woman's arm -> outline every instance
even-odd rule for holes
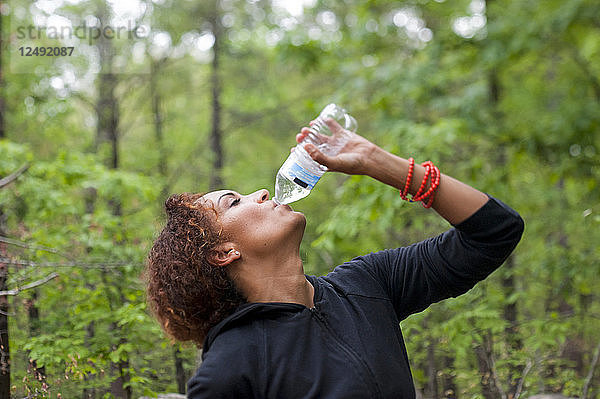
[[[367,175],[399,190],[404,188],[409,166],[409,161],[386,151],[359,135],[346,131],[345,134],[350,134],[351,138],[338,155],[331,157],[321,153],[313,144],[307,144],[305,148],[312,158],[332,171],[337,171],[349,174],[358,174]],[[461,223],[483,206],[488,200],[487,195],[472,187],[442,173],[439,185],[436,191],[432,207],[449,222],[454,225]],[[409,190],[409,194],[415,194],[419,187],[425,173],[425,168],[415,163],[413,176]],[[341,128],[334,120],[328,120],[328,125],[334,134],[341,133]],[[298,142],[302,141],[308,132],[308,128],[303,128],[297,138]]]
[[[432,205],[437,212],[456,227],[439,235],[407,247],[386,250],[359,257],[338,267],[327,276],[330,282],[346,293],[354,293],[374,298],[384,296],[390,299],[400,320],[413,313],[421,311],[434,302],[464,293],[499,267],[514,249],[521,237],[523,230],[523,222],[518,213],[499,201],[457,180],[442,174]],[[331,157],[324,155],[309,143],[304,147],[314,159],[331,170],[351,174],[363,174],[374,178],[397,189],[404,189],[405,181],[409,167],[409,162],[384,150],[360,136],[346,131],[352,137],[338,155]],[[426,169],[416,164],[409,193],[414,194],[418,190]],[[330,120],[329,127],[336,135],[341,133],[339,125]],[[300,143],[309,130],[304,128],[297,138]]]

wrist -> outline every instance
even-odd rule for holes
[[[402,182],[405,176],[400,177],[397,173],[406,173],[408,162],[401,158],[377,146],[374,146],[371,156],[368,157],[368,161],[365,166],[365,174],[381,182],[397,188]]]

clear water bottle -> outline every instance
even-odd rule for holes
[[[310,128],[310,132],[302,142],[298,144],[278,171],[276,179],[274,201],[279,204],[287,204],[306,197],[327,169],[312,159],[303,147],[306,143],[312,143],[323,153],[329,156],[335,156],[347,142],[350,136],[343,131],[333,134],[325,122],[329,118],[334,119],[344,130],[355,132],[357,128],[357,121],[342,108],[335,104],[329,104],[323,109]]]

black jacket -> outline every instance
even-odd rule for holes
[[[337,267],[324,277],[306,276],[315,288],[314,308],[310,309],[302,305],[286,303],[250,303],[242,305],[235,313],[210,330],[203,348],[203,363],[188,383],[188,399],[209,398],[414,398],[415,394],[406,351],[399,323],[409,315],[423,310],[435,302],[464,293],[502,264],[518,243],[523,231],[523,221],[517,213],[499,201],[491,199],[470,218],[441,235],[407,247],[381,251],[356,258]]]

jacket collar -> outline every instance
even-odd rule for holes
[[[253,302],[251,303],[245,303],[239,306],[235,311],[209,330],[204,342],[202,349],[203,354],[207,352],[214,341],[219,334],[236,326],[242,325],[269,315],[300,312],[308,307],[294,303],[272,302]],[[315,290],[314,300],[315,304],[321,295],[317,286],[317,278],[314,276],[306,276],[309,281],[313,286]]]

